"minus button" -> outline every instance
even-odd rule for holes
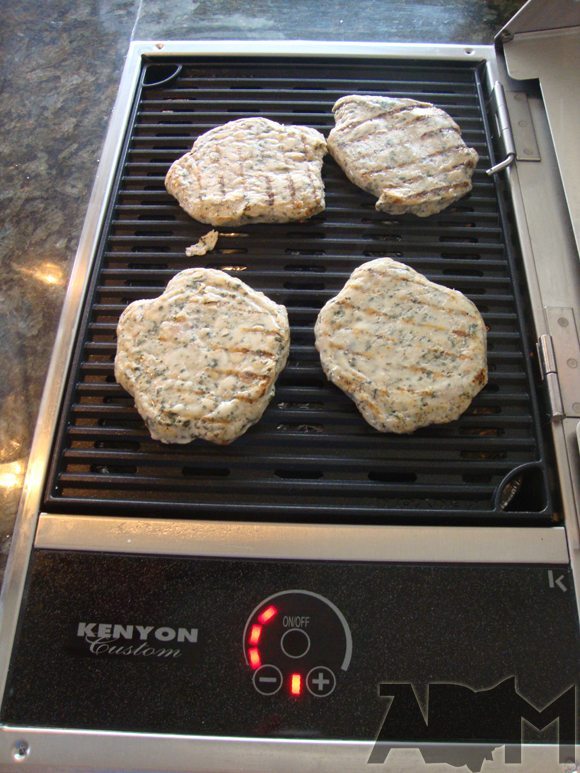
[[[264,664],[253,673],[253,684],[256,691],[263,695],[273,695],[280,690],[283,682],[283,677],[281,671],[275,666],[271,664]]]

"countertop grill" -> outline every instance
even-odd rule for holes
[[[530,361],[532,348],[519,295],[518,257],[509,233],[501,183],[484,172],[494,162],[482,63],[390,59],[206,58],[183,57],[144,64],[88,292],[44,498],[44,511],[82,514],[135,513],[146,516],[233,517],[271,520],[409,523],[541,524],[556,517],[547,481],[542,423]],[[327,134],[333,125],[332,106],[338,97],[352,93],[402,96],[435,103],[459,123],[465,140],[481,155],[471,194],[438,215],[423,220],[412,216],[394,217],[375,211],[373,198],[350,183],[329,155],[323,161],[327,209],[309,222],[224,228],[216,249],[202,258],[186,258],[184,249],[209,229],[186,215],[164,189],[163,178],[171,163],[190,148],[198,134],[228,120],[259,115],[285,123],[304,123]],[[201,441],[185,446],[164,446],[151,440],[128,395],[115,382],[113,372],[118,317],[129,301],[157,296],[176,272],[195,265],[224,269],[288,307],[291,325],[291,354],[272,401],[261,421],[228,448]],[[478,306],[488,327],[489,383],[459,421],[403,436],[380,434],[365,423],[350,400],[325,379],[314,344],[313,325],[321,305],[338,292],[356,265],[381,255],[400,259],[435,281],[460,290]]]
[[[305,42],[147,41],[132,43],[114,109],[66,298],[36,433],[0,609],[0,763],[42,769],[225,771],[366,771],[382,748],[479,770],[503,746],[505,762],[545,771],[574,757],[578,660],[578,413],[572,373],[580,360],[574,315],[580,291],[572,234],[577,203],[564,193],[555,158],[568,171],[556,120],[570,90],[557,87],[543,103],[530,80],[542,52],[549,76],[569,33],[540,41],[517,26],[508,64],[490,47]],[[432,218],[390,217],[375,210],[374,199],[350,183],[329,156],[324,161],[327,210],[306,223],[224,228],[216,249],[199,259],[186,258],[185,249],[210,229],[188,217],[164,190],[164,173],[201,133],[228,120],[256,115],[330,131],[335,99],[351,93],[403,96],[432,102],[449,112],[480,156],[471,194]],[[288,307],[291,324],[291,355],[261,422],[227,448],[197,441],[184,447],[152,442],[129,396],[114,382],[115,330],[121,311],[133,300],[158,296],[175,273],[194,264],[224,269]],[[489,382],[460,420],[402,436],[378,433],[365,423],[350,400],[323,377],[312,331],[319,310],[360,263],[379,256],[397,257],[434,280],[460,290],[476,303],[488,327]],[[541,743],[529,742],[522,718],[537,726]],[[417,757],[392,763],[399,769],[422,769]],[[507,65],[527,84],[509,78]]]

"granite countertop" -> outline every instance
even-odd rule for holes
[[[523,4],[522,0],[425,0],[421,2],[369,0],[336,0],[332,3],[298,0],[291,6],[283,0],[256,0],[251,5],[228,0],[177,0],[170,4],[157,0],[91,0],[82,4],[71,0],[48,0],[40,6],[33,0],[23,0],[4,8],[0,40],[3,57],[0,164],[2,169],[2,216],[0,250],[0,355],[5,375],[0,383],[0,583],[8,554],[34,428],[65,291],[125,56],[130,40],[161,39],[215,40],[222,39],[290,39],[457,43],[492,43],[494,33]]]

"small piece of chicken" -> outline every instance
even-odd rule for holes
[[[202,256],[213,250],[217,243],[219,236],[219,232],[216,230],[212,230],[201,236],[199,240],[195,243],[186,248],[185,253],[187,257]]]

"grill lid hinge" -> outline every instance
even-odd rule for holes
[[[505,95],[511,123],[517,161],[541,161],[541,155],[537,141],[533,119],[529,104],[528,96],[522,91],[516,92],[508,91]]]
[[[516,157],[516,150],[503,85],[498,81],[496,81],[491,96],[491,104],[493,109],[498,135],[504,150],[505,156],[504,160],[496,164],[486,171],[486,174],[491,176],[508,167],[513,163]]]
[[[569,418],[580,418],[580,341],[574,308],[559,306],[546,306],[544,309],[547,321],[547,328],[552,345],[553,368],[550,370],[556,373],[558,382],[563,414]]]
[[[537,349],[541,376],[546,386],[546,391],[549,403],[551,418],[564,418],[564,413],[559,383],[556,359],[552,336],[547,334],[544,334],[539,337],[537,344]]]

